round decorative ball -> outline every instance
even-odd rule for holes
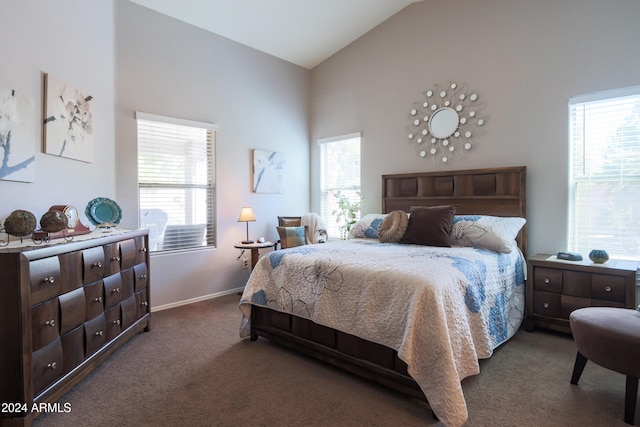
[[[11,235],[20,237],[30,235],[36,227],[36,219],[33,213],[23,210],[15,210],[6,218],[4,227],[6,232]]]
[[[58,232],[64,230],[68,225],[68,219],[66,215],[62,212],[57,210],[51,210],[42,215],[40,222],[40,226],[43,231],[50,232]]]
[[[606,262],[609,258],[608,253],[604,250],[594,249],[589,253],[589,257],[594,263],[601,264]]]

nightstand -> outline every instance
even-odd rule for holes
[[[245,250],[250,248],[251,252],[251,269],[253,269],[259,258],[259,249],[269,248],[273,247],[275,249],[278,243],[276,242],[268,242],[270,241],[261,243],[257,242],[248,244],[239,243],[233,246],[236,248]]]
[[[568,319],[571,312],[579,308],[593,306],[601,306],[627,308],[635,308],[636,298],[636,277],[637,263],[623,260],[610,260],[603,264],[596,264],[587,259],[582,261],[568,261],[558,260],[555,256],[547,254],[538,254],[528,259],[527,263],[528,271],[525,329],[531,333],[536,326],[566,333],[571,333]]]

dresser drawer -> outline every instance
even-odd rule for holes
[[[132,268],[136,263],[136,256],[137,252],[135,240],[133,239],[129,239],[127,240],[123,240],[120,245],[121,269],[125,269]]]
[[[84,289],[82,287],[64,294],[58,297],[60,308],[60,333],[63,334],[80,325],[85,321],[86,311],[86,299]]]
[[[119,273],[103,278],[104,287],[105,303],[105,308],[107,309],[115,305],[120,303],[122,295],[122,286],[121,275]]]
[[[622,303],[624,304],[626,296],[626,283],[624,277],[598,274],[593,274],[592,279],[592,298],[599,300]]]
[[[104,275],[107,276],[120,272],[120,248],[119,243],[112,243],[104,246],[104,250],[105,266]]]
[[[561,313],[561,294],[557,293],[544,292],[540,291],[535,291],[534,313],[542,316],[553,317],[560,317]]]
[[[61,294],[69,292],[82,286],[83,282],[83,278],[82,251],[75,251],[59,255],[61,273],[63,280],[60,286],[60,292]]]
[[[534,268],[534,285],[536,290],[547,292],[562,292],[563,278],[562,270],[539,267]]]
[[[132,296],[121,302],[122,325],[122,329],[124,330],[132,325],[135,321],[137,317],[137,309],[136,298],[133,294]]]
[[[57,338],[46,346],[34,352],[32,356],[32,369],[33,377],[34,395],[38,394],[51,384],[63,374],[63,352],[60,338]]]
[[[148,281],[147,265],[144,263],[140,264],[134,265],[135,279],[135,293],[141,290],[146,289]]]
[[[123,292],[122,295],[122,301],[134,295],[134,268],[129,268],[125,270],[121,270],[120,274],[121,276]]]
[[[85,335],[86,340],[85,355],[87,357],[94,353],[106,343],[106,319],[104,313],[102,313],[95,318],[84,323]]]
[[[66,374],[81,363],[84,359],[84,330],[83,326],[79,326],[74,329],[62,335],[61,336],[63,355],[63,372]]]
[[[32,336],[32,345],[34,351],[43,347],[59,337],[59,303],[57,298],[55,298],[40,304],[36,305],[31,308]]]
[[[82,251],[83,265],[83,283],[88,284],[96,281],[100,279],[104,276],[104,269],[105,259],[103,246],[86,249]]]
[[[85,297],[85,302],[86,310],[85,321],[93,318],[104,311],[104,288],[103,281],[101,280],[96,282],[89,285],[84,285]]]
[[[136,303],[137,309],[136,320],[142,317],[149,312],[149,304],[147,295],[147,291],[142,291],[135,294]]]
[[[122,329],[121,310],[120,304],[105,311],[106,326],[107,334],[106,340],[108,341],[114,338],[121,333]]]
[[[46,300],[50,299],[58,295],[60,290],[61,274],[60,263],[58,257],[51,257],[29,262],[31,300],[31,304],[34,305]]]

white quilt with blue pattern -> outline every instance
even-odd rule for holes
[[[461,384],[463,378],[480,373],[478,359],[490,357],[494,349],[515,334],[523,319],[525,262],[516,246],[510,254],[502,254],[483,249],[466,248],[441,248],[413,245],[382,243],[374,239],[352,239],[298,247],[267,253],[259,260],[246,285],[240,304],[243,315],[241,337],[249,336],[250,305],[254,304],[297,315],[329,327],[393,348],[407,365],[409,373],[420,386],[434,412],[445,425],[460,426],[467,420],[468,414]]]

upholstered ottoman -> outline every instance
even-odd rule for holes
[[[573,311],[570,316],[570,326],[577,349],[577,354],[571,381],[572,385],[577,383],[588,360],[609,369],[626,375],[625,408],[625,422],[633,425],[637,398],[638,382],[640,375],[640,311],[629,309],[602,307],[588,307]]]

